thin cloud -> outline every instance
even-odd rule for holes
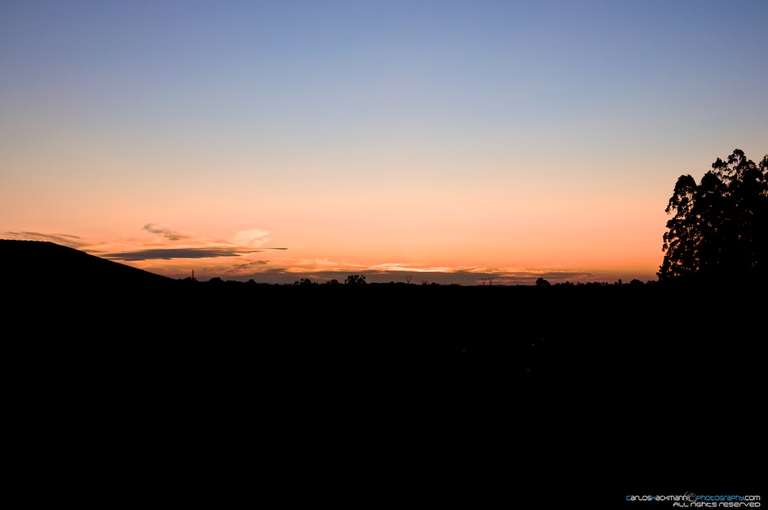
[[[143,230],[153,234],[159,235],[170,241],[176,241],[186,239],[190,237],[182,234],[172,230],[153,223],[149,223],[143,226]]]
[[[497,279],[507,280],[518,283],[526,283],[542,278],[556,282],[562,282],[574,280],[581,281],[591,278],[594,274],[587,272],[565,271],[547,271],[543,272],[533,271],[518,271],[514,272],[508,272],[490,273],[495,275]]]
[[[30,231],[9,231],[2,234],[2,235],[13,239],[24,240],[47,241],[71,247],[79,247],[87,244],[78,236],[69,234],[55,233],[50,234]]]
[[[255,228],[253,229],[243,230],[236,232],[232,239],[232,242],[237,245],[244,246],[249,246],[260,247],[268,242],[270,238],[270,232],[263,229]]]
[[[235,265],[225,271],[227,273],[239,273],[251,269],[257,268],[268,264],[270,260],[256,260],[244,263]]]
[[[206,247],[201,248],[157,248],[123,252],[109,253],[103,256],[114,260],[131,261],[154,260],[187,259],[226,257],[239,256],[243,254],[259,252],[261,250],[254,250],[238,248]]]

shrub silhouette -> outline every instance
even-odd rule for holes
[[[759,276],[764,278],[768,270],[768,155],[758,165],[747,158],[742,150],[735,149],[726,161],[717,159],[698,185],[692,175],[682,175],[678,179],[666,210],[672,217],[667,223],[667,230],[663,238],[664,259],[658,273],[661,280],[700,278],[724,280],[733,280]]]
[[[346,285],[355,286],[363,285],[367,284],[365,275],[357,274],[351,274],[346,277],[345,282]]]

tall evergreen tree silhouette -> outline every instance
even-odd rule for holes
[[[768,154],[757,164],[747,158],[742,150],[736,149],[725,161],[718,158],[698,185],[692,175],[682,175],[678,179],[665,212],[672,216],[667,223],[667,230],[663,238],[664,259],[658,274],[662,280],[685,278],[737,279],[753,277],[765,277],[768,272]]]

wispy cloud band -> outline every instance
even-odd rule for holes
[[[47,241],[71,247],[79,247],[87,244],[78,236],[69,234],[55,233],[45,233],[29,231],[8,231],[2,233],[3,236],[12,239],[43,241]]]
[[[144,225],[143,230],[147,231],[147,232],[161,236],[166,239],[172,241],[176,241],[186,239],[190,236],[182,234],[170,229],[161,226],[153,223],[148,223]]]
[[[200,248],[156,248],[132,251],[108,253],[103,256],[115,260],[130,261],[153,260],[188,259],[227,257],[237,256],[247,253],[259,252],[261,250],[251,250],[233,247],[234,248],[228,248],[202,247]]]

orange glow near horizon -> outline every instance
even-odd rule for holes
[[[363,188],[359,183],[336,188],[326,182],[307,189],[288,190],[245,185],[218,192],[196,183],[193,190],[181,183],[177,189],[164,188],[162,197],[156,191],[106,188],[91,192],[80,190],[65,198],[52,188],[34,190],[40,207],[23,206],[16,195],[18,221],[7,223],[4,238],[63,233],[80,237],[72,245],[101,256],[147,250],[221,248],[244,250],[230,256],[165,258],[115,259],[144,269],[176,277],[188,276],[193,269],[198,276],[246,279],[287,281],[294,276],[327,279],[345,272],[377,272],[380,279],[424,281],[440,272],[443,281],[452,281],[450,273],[460,273],[457,283],[471,283],[491,278],[510,282],[525,281],[524,275],[552,275],[553,279],[575,280],[653,279],[661,257],[660,246],[664,223],[664,196],[653,196],[645,191],[619,193],[586,189],[574,190],[538,179],[524,187],[499,179],[498,186],[468,185],[449,180],[432,184],[391,182]],[[53,203],[61,214],[46,206]],[[260,234],[249,240],[249,231]]]
[[[681,173],[700,178],[716,158],[739,148],[755,161],[765,153],[768,137],[764,27],[768,1],[740,6],[739,37],[712,37],[729,10],[724,3],[642,5],[638,2],[527,2],[322,2],[196,2],[194,7],[172,0],[138,8],[131,2],[1,2],[0,11],[0,237],[56,240],[101,256],[167,275],[234,278],[284,282],[306,276],[320,280],[363,271],[377,279],[472,283],[491,280],[526,283],[539,274],[555,281],[654,279],[660,262],[667,201]]]

